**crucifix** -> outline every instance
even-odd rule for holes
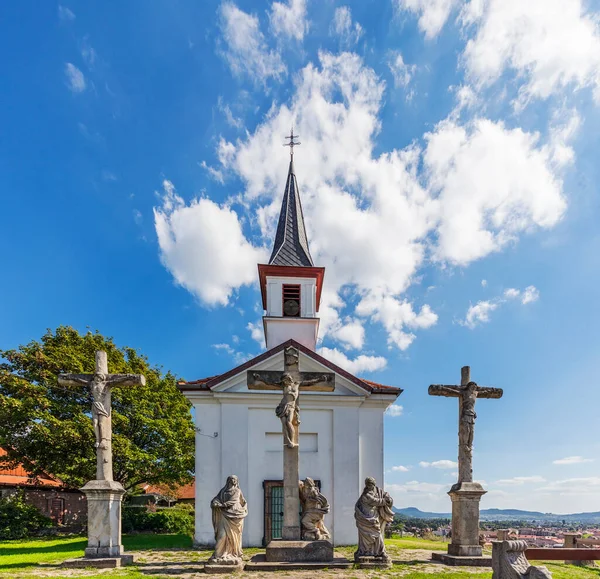
[[[477,398],[491,398],[498,399],[502,397],[504,391],[500,388],[482,387],[471,381],[470,376],[470,366],[461,367],[461,385],[430,385],[428,391],[429,395],[459,398],[459,422],[458,485],[464,482],[473,482],[472,461],[474,430],[476,418],[475,405]]]
[[[309,391],[332,392],[335,387],[335,375],[331,373],[299,372],[299,352],[295,347],[289,346],[284,351],[284,371],[247,371],[247,385],[250,390],[283,390],[283,396],[275,411],[282,424],[283,442],[284,515],[282,534],[283,540],[300,540],[301,536],[299,516],[299,426],[300,422],[299,403],[299,391]]]
[[[111,388],[115,386],[132,386],[145,384],[145,376],[135,374],[108,374],[107,352],[97,351],[95,355],[95,374],[60,374],[57,381],[61,386],[86,385],[90,387],[93,399],[92,408],[92,418],[96,440],[95,444],[97,459],[97,465],[96,480],[113,481],[112,460],[112,435],[111,412]]]

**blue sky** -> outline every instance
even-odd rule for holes
[[[190,380],[222,372],[262,350],[256,263],[268,259],[290,154],[281,145],[292,123],[302,142],[294,155],[313,258],[327,268],[321,315],[321,353],[356,374],[405,389],[394,416],[386,417],[386,482],[398,505],[448,511],[446,491],[455,478],[457,402],[427,396],[429,383],[457,383],[462,365],[470,364],[475,382],[504,388],[504,398],[479,402],[474,473],[489,490],[482,506],[526,508],[560,512],[600,510],[598,415],[600,238],[599,151],[600,143],[600,3],[575,0],[388,0],[346,3],[314,0],[181,2],[15,3],[2,6],[0,42],[4,51],[0,143],[0,175],[3,186],[0,238],[3,262],[1,348],[15,347],[60,324],[96,329],[144,352],[154,361]]]

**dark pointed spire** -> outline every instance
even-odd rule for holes
[[[297,266],[315,267],[310,254],[306,233],[302,209],[292,156],[291,160],[276,233],[273,251],[269,261],[269,265]],[[291,143],[293,143],[294,136],[292,131]]]

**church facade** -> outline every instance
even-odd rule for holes
[[[268,264],[259,264],[258,269],[264,315],[263,321],[267,351],[222,375],[179,384],[179,388],[194,406],[196,421],[196,500],[195,543],[205,545],[215,544],[210,503],[230,474],[237,475],[248,504],[249,513],[245,523],[243,541],[244,547],[259,547],[281,537],[283,521],[283,447],[282,424],[274,412],[282,396],[282,391],[248,389],[248,372],[284,371],[284,350],[291,346],[299,350],[299,371],[335,374],[335,388],[331,391],[304,391],[300,393],[299,460],[299,478],[312,477],[330,502],[331,510],[324,520],[335,545],[356,544],[357,531],[354,522],[354,505],[361,492],[365,477],[372,476],[383,485],[383,421],[385,411],[402,392],[399,388],[379,384],[354,376],[316,353],[319,322],[318,314],[325,269],[314,265],[309,249],[292,155],[272,254]]]

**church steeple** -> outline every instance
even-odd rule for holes
[[[314,264],[309,249],[302,208],[294,167],[292,155],[289,167],[285,190],[272,253],[269,261],[269,265],[314,267]]]
[[[311,349],[316,349],[319,320],[317,313],[319,309],[325,268],[315,267],[310,253],[293,161],[293,147],[299,145],[292,130],[291,134],[288,138],[291,156],[285,189],[272,253],[268,264],[258,264],[264,314],[263,321],[266,343],[268,350],[287,340],[293,339]]]

